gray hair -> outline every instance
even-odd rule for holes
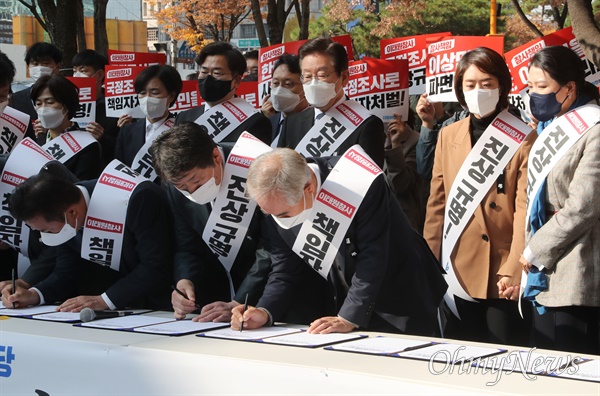
[[[290,205],[295,205],[302,199],[304,188],[310,180],[311,176],[311,172],[304,158],[294,150],[287,148],[278,148],[257,157],[250,166],[247,178],[247,192],[250,197],[255,200],[260,200],[269,195],[282,194],[286,201]]]

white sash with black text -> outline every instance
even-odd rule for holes
[[[7,106],[0,117],[0,154],[5,154],[10,153],[13,149],[24,137],[31,117],[27,114]]]
[[[320,157],[333,155],[340,145],[344,143],[362,122],[366,119],[371,116],[371,113],[359,103],[353,100],[347,100],[335,107],[328,110],[320,120],[318,120],[302,139],[295,148],[296,151],[306,157]]]
[[[250,164],[256,157],[271,150],[269,146],[247,132],[243,132],[231,152],[224,167],[224,174],[219,191],[203,233],[203,239],[217,257],[228,273],[228,276],[241,247],[256,209],[256,202],[245,197],[247,175]],[[233,286],[229,277],[231,290],[233,296]]]
[[[139,184],[150,181],[119,161],[115,159],[105,168],[97,182],[91,197],[85,220],[81,253],[81,257],[92,262],[108,267],[119,272],[128,204],[134,190]]]
[[[155,139],[147,140],[137,153],[133,160],[131,168],[146,178],[152,181],[156,180],[158,176],[154,168],[152,156],[150,152],[150,148],[154,140],[163,133],[173,127],[175,123],[175,118],[166,119],[163,124],[157,128],[153,135]]]
[[[463,163],[453,183],[447,198],[444,217],[442,244],[442,265],[446,273],[445,278],[448,285],[448,289],[444,298],[453,313],[460,318],[456,306],[454,295],[468,301],[476,301],[464,290],[457,277],[451,261],[451,255],[457,242],[476,209],[531,131],[530,127],[505,110],[494,119],[474,146]]]
[[[375,179],[382,171],[363,150],[359,145],[354,145],[345,152],[322,185],[316,195],[311,212],[311,221],[304,222],[294,243],[292,250],[323,277],[327,280],[327,276],[342,243],[345,235],[364,197]]]
[[[5,164],[0,181],[0,197],[1,201],[0,214],[0,241],[5,243],[16,249],[23,255],[28,256],[29,228],[25,226],[23,222],[14,218],[9,212],[8,203],[9,198],[15,187],[20,184],[33,175],[37,174],[44,165],[54,159],[46,152],[39,145],[29,138],[24,138],[13,150],[11,155]]]
[[[207,132],[215,143],[219,143],[245,121],[251,117],[257,110],[250,104],[241,98],[235,98],[217,105],[208,109],[197,119],[193,122],[207,129]]]
[[[98,141],[89,133],[84,131],[72,131],[63,133],[45,144],[42,148],[51,155],[56,160],[64,164],[65,163],[86,147]]]

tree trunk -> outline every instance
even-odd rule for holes
[[[301,0],[301,12],[300,19],[301,17],[300,30],[298,40],[305,40],[309,38],[309,33],[310,11],[310,0]]]
[[[105,56],[108,56],[108,49],[109,45],[108,40],[106,25],[106,14],[107,4],[109,0],[94,0],[94,47],[97,52]]]
[[[261,47],[265,47],[269,46],[269,42],[267,38],[266,33],[262,19],[262,15],[261,11],[260,2],[259,0],[251,0],[251,5],[253,17],[259,40]]]
[[[285,0],[268,0],[267,24],[269,27],[269,36],[271,45],[278,44],[282,43],[283,39],[283,32],[285,24],[286,19],[285,10]]]
[[[85,22],[84,15],[83,4],[82,0],[76,0],[77,14],[77,39],[78,51],[82,51],[87,49],[86,37],[85,32]]]
[[[46,24],[46,29],[53,44],[62,51],[63,57],[62,68],[70,68],[72,65],[72,59],[77,52],[77,43],[76,39],[77,23],[77,8],[73,6],[72,2],[68,0],[57,0],[55,5],[54,0],[39,0],[38,4]]]
[[[594,63],[596,67],[600,67],[600,28],[595,22],[591,5],[590,0],[569,0],[569,11],[573,28],[573,32],[588,59]]]
[[[518,0],[511,0],[512,3],[518,15],[531,31],[539,37],[543,37],[544,35],[527,17],[524,13],[520,5]]]

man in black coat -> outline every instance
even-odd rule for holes
[[[308,307],[312,322],[308,331],[316,333],[345,332],[358,328],[426,335],[439,335],[437,309],[447,288],[440,266],[423,239],[412,229],[381,172],[374,178],[352,219],[325,280],[292,249],[304,221],[312,221],[314,201],[338,161],[338,157],[309,158],[309,164],[297,153],[288,149],[278,149],[258,157],[250,166],[247,184],[248,193],[271,218],[272,270],[263,295],[255,308],[250,308],[244,315],[242,306],[233,309],[232,328],[239,328],[243,316],[246,328],[257,328],[281,320],[289,309],[298,301],[313,301]],[[350,197],[338,196],[344,202]]]
[[[200,93],[206,103],[199,107],[181,112],[176,118],[175,123],[177,124],[188,121],[194,122],[209,108],[230,100],[234,98],[238,87],[246,70],[246,61],[243,55],[229,43],[223,42],[214,42],[204,47],[196,58],[196,62],[200,67],[198,81]],[[271,123],[261,112],[257,112],[243,122],[228,135],[223,138],[222,142],[236,142],[242,132],[247,131],[268,145],[271,141]]]
[[[58,247],[56,267],[47,278],[30,289],[17,288],[16,293],[11,295],[12,286],[5,287],[2,296],[3,303],[18,307],[63,301],[59,310],[77,312],[86,307],[96,310],[131,307],[155,309],[165,309],[169,307],[170,282],[172,271],[173,248],[172,231],[172,220],[164,191],[154,183],[142,182],[133,191],[127,205],[127,213],[124,227],[123,242],[118,271],[81,258],[84,226],[91,196],[98,181],[87,181],[76,184],[45,174],[40,174],[31,177],[16,188],[9,201],[10,209],[14,217],[23,221],[33,229],[49,234],[56,238],[60,235],[63,242]]]

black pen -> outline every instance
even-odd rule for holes
[[[16,271],[14,267],[12,270],[12,294],[14,295],[16,291]],[[15,309],[15,305],[13,301],[12,306],[12,308]]]
[[[244,322],[243,316],[246,311],[247,311],[248,303],[248,294],[247,292],[245,299],[245,301],[243,309],[242,318],[240,326],[240,332],[244,331],[243,330]]]
[[[177,286],[171,285],[172,289],[187,300],[190,301],[188,297],[180,290],[176,287]],[[196,307],[197,308],[201,310],[202,307],[198,304],[194,302],[194,303]]]

